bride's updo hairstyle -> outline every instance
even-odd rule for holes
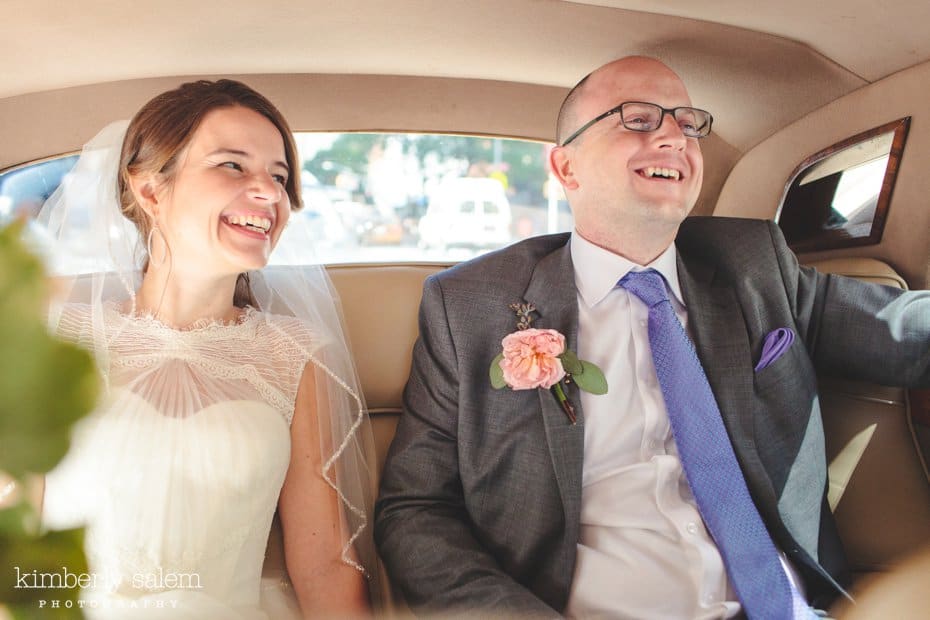
[[[121,211],[136,226],[144,246],[152,223],[133,195],[130,180],[134,175],[152,173],[161,175],[164,183],[171,185],[177,170],[179,159],[206,115],[214,109],[240,106],[253,110],[268,119],[278,130],[283,140],[286,162],[291,172],[284,187],[293,212],[302,207],[300,191],[300,164],[294,139],[289,125],[277,108],[265,97],[245,84],[234,80],[223,79],[215,81],[200,80],[183,84],[177,88],[158,95],[145,104],[135,115],[128,126],[121,150],[118,179],[118,195]],[[237,283],[235,304],[239,306],[249,302],[251,295],[248,288],[248,276],[242,273]]]

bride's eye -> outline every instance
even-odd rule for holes
[[[285,185],[287,181],[287,177],[284,175],[278,174],[272,175],[272,177],[278,184]]]
[[[243,171],[242,166],[236,162],[230,161],[219,163],[219,167],[224,167],[232,169],[241,172]]]

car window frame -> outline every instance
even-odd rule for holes
[[[893,191],[903,154],[910,125],[911,116],[905,116],[851,136],[813,154],[801,161],[790,174],[784,186],[775,216],[776,223],[780,222],[788,194],[798,177],[815,165],[833,155],[858,144],[887,133],[893,133],[892,143],[888,155],[888,161],[868,235],[850,236],[845,229],[833,230],[822,230],[814,237],[798,241],[789,241],[790,248],[797,253],[875,245],[881,242],[889,213]]]

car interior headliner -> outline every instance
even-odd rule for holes
[[[488,80],[551,87],[560,94],[591,69],[613,58],[636,52],[663,58],[683,76],[695,104],[715,112],[715,134],[734,149],[742,153],[791,122],[849,92],[887,75],[930,59],[930,41],[924,26],[930,19],[930,2],[911,0],[896,3],[895,12],[882,3],[789,0],[778,3],[749,3],[736,0],[677,1],[615,0],[477,0],[309,1],[171,0],[145,4],[95,0],[65,4],[54,0],[9,0],[3,3],[5,16],[0,28],[0,53],[7,61],[0,77],[0,100],[24,94],[143,78],[236,74],[240,75],[315,74],[397,76]]]

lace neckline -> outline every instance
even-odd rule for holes
[[[131,314],[124,311],[121,304],[115,300],[109,300],[103,303],[107,311],[115,318],[121,321],[157,331],[170,333],[180,336],[186,334],[197,334],[222,330],[228,330],[239,331],[253,329],[261,313],[252,306],[246,306],[236,318],[230,321],[207,317],[195,321],[187,326],[179,327],[168,324],[149,312]]]

